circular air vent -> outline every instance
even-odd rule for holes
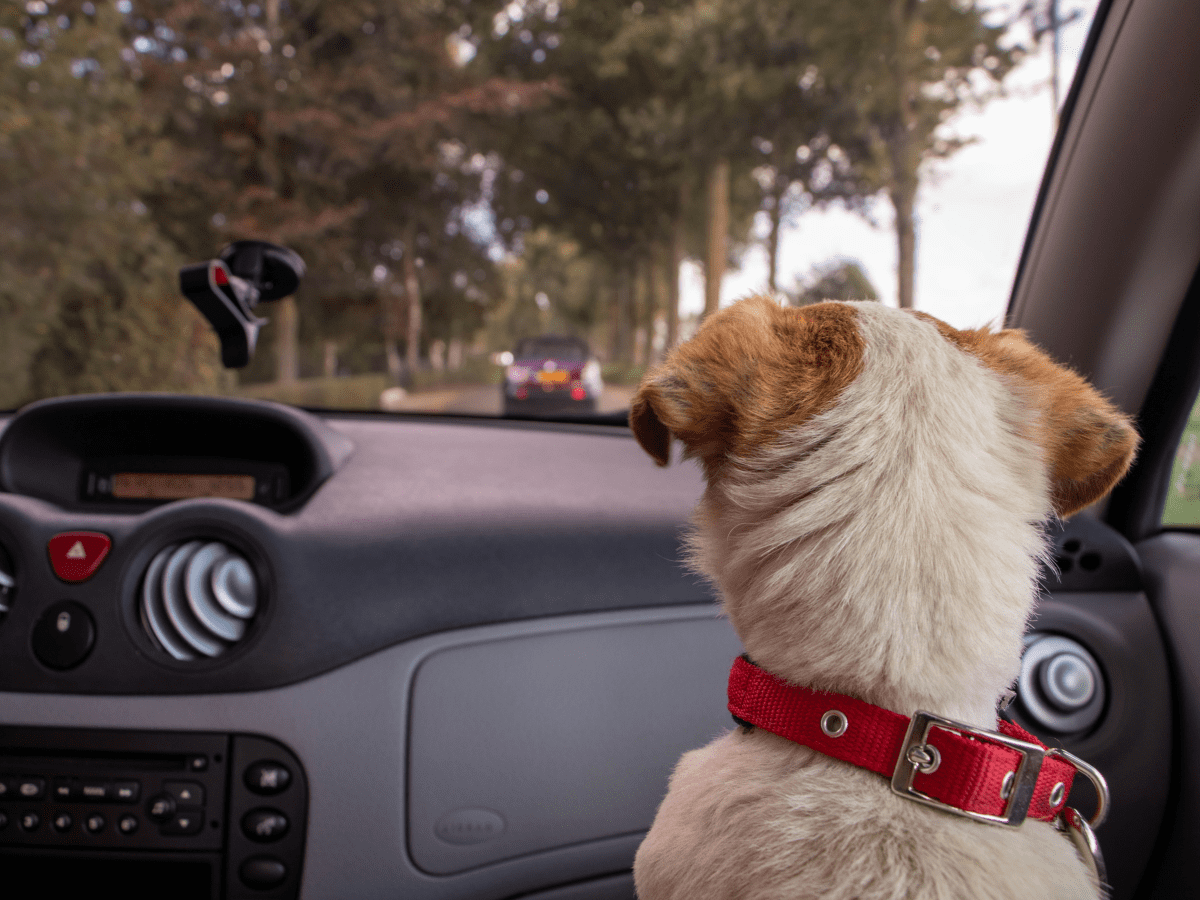
[[[196,539],[164,547],[152,560],[144,576],[140,601],[140,614],[143,627],[154,643],[177,660],[194,660],[221,656],[242,639],[258,607],[258,585],[251,565],[242,555],[222,541]]]

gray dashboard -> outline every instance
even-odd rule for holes
[[[629,868],[678,756],[730,728],[724,697],[728,665],[741,649],[707,585],[684,569],[681,543],[703,480],[691,463],[658,470],[623,427],[308,414],[292,410],[304,439],[325,445],[328,467],[292,506],[203,497],[121,507],[19,493],[7,482],[0,494],[0,538],[13,562],[16,590],[0,631],[0,728],[72,728],[84,746],[90,730],[255,735],[284,744],[302,767],[308,793],[299,897],[592,900],[633,897]],[[1048,733],[1018,700],[1010,713],[1032,730],[1097,762],[1110,778],[1117,813],[1101,830],[1118,898],[1130,895],[1147,863],[1166,799],[1164,789],[1139,783],[1139,772],[1170,766],[1169,688],[1161,643],[1141,587],[1136,553],[1113,531],[1080,516],[1053,532],[1059,571],[1049,573],[1035,631],[1076,640],[1089,650],[1108,689],[1097,719],[1077,733]],[[144,627],[145,574],[163,547],[188,546],[193,537],[225,542],[252,563],[261,601],[244,637],[212,658],[174,659]],[[88,609],[95,623],[94,645],[77,665],[55,669],[39,658],[30,636],[48,609],[67,600]],[[112,551],[88,580],[70,583],[55,575],[47,541],[79,530],[109,535]],[[62,436],[48,459],[86,461],[83,442]],[[245,892],[229,873],[211,896],[286,896]],[[14,428],[0,434],[0,468],[12,454]],[[226,844],[227,872],[237,872],[234,843]]]

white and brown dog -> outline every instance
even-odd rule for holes
[[[666,466],[672,437],[703,466],[707,486],[694,517],[692,564],[718,586],[726,612],[754,665],[735,663],[731,691],[772,690],[758,706],[774,708],[788,691],[817,698],[811,711],[784,709],[785,728],[767,714],[682,757],[633,869],[640,900],[800,900],[1096,898],[1100,891],[1095,874],[1050,821],[1065,810],[1061,775],[1033,780],[1023,754],[966,730],[998,731],[997,703],[1018,675],[1024,633],[1046,548],[1041,526],[1052,515],[1065,517],[1104,496],[1126,472],[1138,440],[1128,421],[1077,375],[1057,365],[1016,331],[959,331],[929,316],[867,303],[824,303],[796,310],[757,296],[722,310],[644,379],[630,410],[631,427],[643,448]],[[997,751],[1008,772],[992,771],[974,785],[976,809],[1001,820],[1020,804],[1030,816],[1018,827],[981,822],[938,809],[894,789],[886,771],[828,756],[862,738],[861,709],[902,722],[883,743],[885,754],[907,750],[909,793],[943,797],[931,755],[957,753],[946,741]],[[956,721],[961,729],[933,727],[913,738],[903,724],[919,710]],[[788,727],[812,738],[799,743]]]

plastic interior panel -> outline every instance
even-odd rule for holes
[[[704,484],[698,466],[688,461],[660,470],[626,429],[499,422],[330,418],[323,423],[355,446],[354,452],[299,510],[286,514],[245,501],[199,498],[168,503],[138,514],[68,510],[35,497],[0,492],[0,539],[14,559],[17,584],[12,609],[0,628],[0,690],[101,694],[205,694],[265,689],[297,682],[413,637],[483,624],[603,610],[694,604],[713,598],[713,589],[683,566],[682,533]],[[168,543],[195,537],[224,539],[253,561],[263,581],[266,607],[254,636],[212,665],[175,667],[144,640],[136,611],[142,576],[154,555]],[[80,603],[96,618],[98,638],[92,654],[74,670],[54,674],[37,663],[29,649],[29,634],[45,607],[65,599]],[[112,537],[112,550],[93,579],[67,586],[54,576],[46,555],[47,541],[58,532],[96,530]]]
[[[532,854],[450,876],[431,876],[418,869],[407,852],[407,784],[405,756],[412,679],[421,662],[439,652],[472,643],[485,643],[597,628],[648,627],[667,641],[675,638],[654,627],[663,623],[701,622],[715,631],[726,630],[728,643],[712,656],[699,648],[689,655],[706,658],[707,674],[698,681],[660,684],[660,714],[664,735],[674,730],[675,747],[644,740],[645,725],[629,719],[607,740],[628,747],[657,746],[661,757],[638,756],[634,762],[659,772],[645,805],[652,808],[666,791],[666,773],[677,756],[714,736],[709,728],[698,738],[683,734],[677,723],[708,719],[725,728],[724,680],[737,643],[727,623],[717,618],[713,604],[621,611],[533,620],[445,633],[400,644],[301,683],[275,690],[204,696],[92,696],[0,693],[0,721],[16,725],[254,732],[286,743],[303,765],[310,789],[308,823],[301,895],[306,900],[393,900],[405,896],[429,900],[502,900],[627,871],[643,835],[639,832]],[[612,789],[621,791],[632,775],[624,775]]]
[[[724,699],[728,665],[741,649],[727,622],[715,619],[589,629],[467,645],[434,654],[419,667],[414,686],[410,739],[409,838],[413,859],[425,872],[447,874],[506,859],[585,841],[645,831],[653,820],[666,780],[682,749],[699,747],[731,727]]]
[[[524,896],[519,900],[636,900],[633,879],[628,873],[603,879],[598,879],[566,886],[552,890]]]
[[[1071,637],[1089,650],[1102,669],[1109,698],[1099,725],[1084,734],[1058,735],[1040,727],[1023,713],[1020,698],[1009,707],[1010,715],[1049,744],[1061,746],[1098,768],[1108,781],[1112,804],[1110,818],[1097,830],[1115,900],[1131,898],[1147,866],[1167,803],[1167,779],[1160,776],[1170,768],[1172,726],[1169,677],[1163,645],[1147,597],[1139,592],[1066,592],[1040,598],[1030,630]],[[1094,796],[1085,779],[1078,779],[1069,801],[1089,816],[1094,808]]]
[[[1167,532],[1139,543],[1137,547],[1146,571],[1148,593],[1168,641],[1176,692],[1174,705],[1177,725],[1174,748],[1178,761],[1172,784],[1173,795],[1163,830],[1165,845],[1148,881],[1152,887],[1144,896],[1158,900],[1195,895],[1196,891],[1196,851],[1200,844],[1200,822],[1194,813],[1200,806],[1200,783],[1195,762],[1200,755],[1200,631],[1197,627],[1200,590],[1200,535],[1186,532]],[[1162,774],[1156,772],[1145,780],[1150,784]]]

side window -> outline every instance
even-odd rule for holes
[[[1200,526],[1200,399],[1192,410],[1174,459],[1161,522],[1163,526]]]

